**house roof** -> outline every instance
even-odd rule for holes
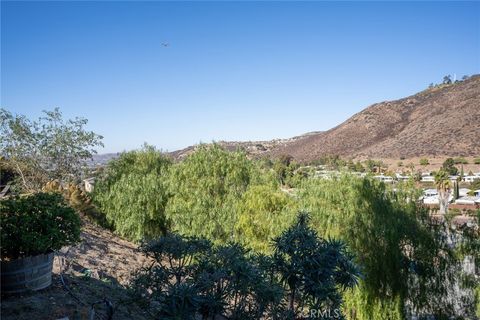
[[[454,202],[457,203],[472,203],[479,202],[480,204],[480,197],[468,196],[463,196],[465,197],[461,197]]]

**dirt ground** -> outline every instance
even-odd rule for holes
[[[95,314],[94,319],[104,319],[109,309],[104,299],[112,303],[113,319],[146,319],[147,315],[142,309],[132,301],[125,287],[131,278],[132,272],[149,262],[147,258],[137,250],[136,245],[122,239],[108,231],[87,222],[84,225],[81,237],[82,241],[78,245],[64,248],[55,255],[52,284],[49,288],[37,292],[27,293],[22,295],[2,296],[1,307],[1,319],[24,319],[81,320],[86,319],[90,320],[92,304],[99,302],[93,306]],[[60,275],[62,273],[65,284],[71,292],[70,294],[62,283]]]
[[[429,157],[419,157],[403,159],[380,159],[388,166],[391,171],[395,172],[400,171],[404,171],[408,172],[410,170],[406,167],[411,163],[415,165],[415,171],[427,172],[434,171],[438,171],[442,166],[447,157],[437,157],[431,156]],[[469,163],[463,165],[464,170],[464,174],[467,175],[471,170],[473,174],[474,173],[480,172],[480,165],[474,164],[474,160],[479,157],[464,157]],[[420,165],[420,159],[427,158],[429,161],[429,165],[424,166]],[[403,166],[399,168],[398,163],[402,162]],[[455,165],[460,169],[462,165]]]

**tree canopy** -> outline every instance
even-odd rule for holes
[[[354,294],[347,301],[348,308],[365,314],[363,319],[376,319],[379,314],[375,315],[375,304],[389,304],[391,311],[395,310],[399,320],[403,317],[403,308],[406,301],[428,307],[435,311],[441,312],[443,308],[448,308],[447,304],[437,304],[435,300],[442,301],[441,296],[445,294],[446,288],[442,286],[441,268],[431,268],[435,261],[442,257],[442,266],[447,264],[450,251],[437,232],[428,225],[426,211],[408,199],[416,198],[418,195],[399,192],[395,194],[387,190],[382,182],[345,175],[331,180],[313,179],[306,181],[298,193],[300,206],[311,213],[312,224],[321,237],[331,237],[344,240],[346,244],[358,257],[357,263],[361,266],[364,276],[360,284],[362,292]],[[410,280],[413,275],[417,280],[414,286]],[[370,301],[368,310],[363,304],[366,300]],[[420,290],[416,290],[415,286],[425,286]],[[423,272],[414,272],[413,266]],[[433,291],[436,295],[434,300],[430,295]],[[356,303],[354,296],[361,297]]]
[[[170,159],[150,146],[144,146],[142,150],[123,153],[119,158],[111,161],[96,185],[94,191],[94,201],[106,215],[107,220],[120,235],[138,241],[144,238],[151,238],[165,233],[170,225],[165,214],[165,208],[170,195],[168,189],[168,175],[172,163]]]
[[[229,152],[214,144],[210,146],[204,145],[199,146],[197,150],[180,163],[174,166],[170,176],[170,191],[173,195],[168,204],[166,212],[174,230],[186,235],[202,236],[215,241],[225,241],[234,239],[234,228],[236,221],[238,204],[244,194],[251,185],[262,184],[277,184],[272,175],[265,175],[255,163],[248,159],[245,153],[240,151],[234,152]]]
[[[18,177],[17,182],[20,188],[27,191],[39,191],[46,182],[56,179],[63,181],[71,181],[77,179],[84,168],[85,162],[96,152],[95,148],[103,145],[101,136],[85,129],[88,120],[81,118],[64,120],[61,111],[57,108],[52,111],[44,111],[44,115],[37,120],[31,120],[21,115],[15,115],[4,109],[0,109],[0,136],[0,150],[8,167],[12,168]]]

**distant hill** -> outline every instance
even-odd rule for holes
[[[93,155],[91,160],[88,161],[88,165],[91,167],[98,166],[102,166],[106,165],[109,161],[118,157],[119,157],[120,153],[107,153],[103,154],[97,154]]]
[[[400,100],[377,103],[356,114],[338,126],[327,131],[307,136],[275,150],[273,154],[290,154],[299,160],[304,161],[312,160],[327,154],[337,154],[341,156],[356,157],[395,158],[409,158],[421,156],[471,156],[480,155],[480,76],[474,76],[467,80],[453,84],[428,89],[412,96]]]
[[[458,156],[480,156],[480,76],[476,75],[457,83],[437,86],[400,100],[381,102],[368,107],[337,126],[327,131],[310,133],[289,139],[251,142],[218,142],[228,149],[243,148],[254,156],[267,155],[275,157],[287,153],[302,162],[311,161],[326,155],[336,155],[353,158],[413,158],[422,156],[431,157]],[[194,150],[195,146],[170,153],[175,158],[181,158]]]
[[[219,144],[224,148],[230,151],[234,151],[238,149],[246,150],[249,155],[258,157],[263,155],[267,155],[287,147],[292,144],[308,135],[309,134],[304,135],[290,138],[286,139],[277,139],[266,141],[246,141],[242,142],[232,141],[216,141],[215,143]],[[198,145],[195,145],[179,150],[168,153],[176,160],[180,160],[189,154],[195,151]]]

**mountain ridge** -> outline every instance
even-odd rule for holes
[[[441,84],[401,99],[376,103],[369,106],[338,125],[326,131],[308,133],[288,139],[277,139],[269,141],[237,142],[216,142],[228,149],[243,148],[253,156],[268,156],[275,157],[287,154],[301,162],[309,162],[327,155],[337,155],[356,159],[369,158],[411,158],[418,157],[476,156],[480,155],[480,75],[475,75],[465,80],[450,84]],[[181,159],[194,150],[195,145],[169,153],[176,159]]]

